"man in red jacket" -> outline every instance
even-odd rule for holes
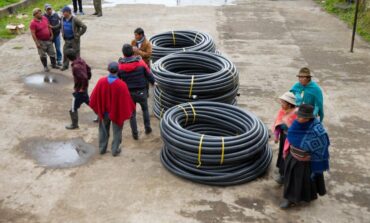
[[[91,77],[91,68],[87,65],[85,61],[77,55],[76,51],[72,49],[68,49],[64,55],[72,62],[72,72],[74,80],[74,88],[72,105],[70,113],[72,123],[65,128],[70,130],[79,128],[78,123],[78,110],[80,106],[84,103],[88,105],[89,103],[88,87],[89,81]]]
[[[119,64],[116,62],[111,62],[108,67],[108,71],[111,73],[106,77],[100,78],[91,95],[90,106],[99,117],[99,146],[100,154],[104,154],[107,149],[109,137],[110,124],[112,123],[113,130],[112,155],[117,156],[121,151],[120,146],[122,139],[122,132],[124,121],[130,118],[135,110],[135,105],[131,98],[130,93],[126,84],[126,83],[119,79],[117,75]]]

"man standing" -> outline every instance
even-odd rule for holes
[[[110,125],[112,121],[113,135],[113,139],[111,151],[113,156],[117,156],[121,151],[120,145],[122,140],[122,130],[124,121],[130,118],[135,109],[135,105],[132,100],[126,84],[117,77],[118,67],[118,62],[113,62],[108,65],[109,76],[100,78],[91,95],[90,106],[99,117],[99,146],[100,154],[104,154],[107,149],[109,138]]]
[[[73,49],[69,49],[65,52],[65,56],[72,61],[72,72],[74,80],[74,90],[73,94],[72,106],[70,112],[71,121],[72,123],[65,128],[70,130],[79,128],[78,123],[78,110],[80,106],[84,103],[88,105],[89,104],[88,85],[91,78],[91,68],[87,65],[85,61],[79,57]]]
[[[72,0],[73,2],[73,10],[75,15],[79,14],[78,13],[78,9],[79,9],[79,13],[80,15],[84,15],[82,3],[82,0]]]
[[[136,39],[132,40],[131,44],[133,47],[134,54],[138,56],[141,56],[142,58],[148,66],[149,68],[150,66],[150,61],[152,53],[152,45],[146,37],[143,29],[141,28],[137,28],[134,32],[135,38]]]
[[[69,49],[74,49],[78,58],[80,55],[80,37],[86,32],[87,28],[85,24],[75,16],[72,15],[71,10],[68,6],[67,6],[62,9],[63,15],[63,17],[61,23],[61,29],[64,40],[65,41],[63,49],[63,53],[64,55],[62,71],[67,70],[69,66],[69,61],[67,57],[65,55],[66,50]]]
[[[320,121],[322,122],[324,117],[323,102],[323,98],[322,91],[318,84],[312,80],[311,81],[312,77],[310,71],[308,68],[305,67],[300,69],[299,73],[297,76],[299,80],[291,89],[290,91],[294,94],[296,98],[296,102],[297,106],[301,105],[302,104],[308,104],[313,106],[314,108],[314,112],[313,112],[316,117],[318,116],[320,117]]]
[[[118,75],[127,85],[129,89],[132,98],[135,104],[139,103],[142,109],[145,129],[145,134],[150,134],[152,131],[150,124],[149,112],[147,98],[147,92],[146,88],[148,81],[154,85],[155,81],[153,76],[149,68],[140,56],[134,56],[134,52],[132,46],[128,44],[124,44],[122,50],[124,57],[119,59],[119,71]],[[130,121],[133,139],[138,140],[138,132],[136,118],[136,112],[134,111]]]
[[[57,68],[56,63],[55,55],[55,51],[51,40],[53,39],[53,34],[51,28],[49,27],[49,23],[47,18],[42,15],[42,10],[38,8],[34,8],[33,13],[34,19],[32,20],[30,24],[30,28],[32,35],[34,41],[38,50],[38,53],[43,66],[45,72],[49,72],[49,69],[47,65],[47,55],[49,55],[52,66],[52,68]]]
[[[53,42],[55,47],[57,60],[57,64],[58,66],[62,66],[62,62],[61,64],[62,59],[62,55],[60,47],[60,34],[61,24],[61,20],[59,16],[56,12],[54,12],[51,5],[49,4],[45,4],[45,13],[44,15],[48,20],[53,33]]]
[[[93,15],[97,15],[95,16],[100,17],[102,16],[102,5],[101,0],[93,0],[95,12]]]

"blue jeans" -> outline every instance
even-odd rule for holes
[[[54,37],[54,40],[53,41],[55,46],[57,58],[57,61],[58,63],[62,61],[61,45],[61,38],[59,34],[58,36]]]

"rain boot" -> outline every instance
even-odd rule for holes
[[[49,72],[49,69],[47,65],[47,58],[45,57],[40,57],[40,59],[44,68],[44,72]]]
[[[78,123],[78,112],[76,111],[74,112],[70,111],[70,115],[72,123],[72,124],[65,127],[66,129],[70,130],[77,129],[79,128]]]
[[[57,66],[56,62],[56,58],[54,57],[50,57],[51,64],[53,69],[58,69],[61,68]]]

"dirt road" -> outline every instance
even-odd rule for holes
[[[39,141],[62,143],[73,139],[97,146],[97,125],[90,121],[95,117],[85,105],[80,112],[80,130],[68,131],[63,128],[69,122],[68,111],[71,101],[72,78],[70,72],[55,72],[55,82],[46,85],[24,84],[24,78],[41,70],[39,59],[30,35],[26,34],[2,44],[0,50],[0,222],[100,222],[151,223],[180,222],[184,223],[247,222],[368,222],[370,218],[370,184],[369,169],[370,155],[368,141],[370,133],[370,102],[369,98],[370,68],[370,46],[357,38],[355,54],[349,53],[350,29],[336,18],[324,12],[312,0],[290,1],[244,0],[232,5],[218,7],[210,6],[167,7],[160,5],[122,5],[105,9],[103,17],[83,16],[89,31],[82,37],[82,55],[93,68],[93,78],[90,89],[94,86],[99,77],[106,75],[106,64],[120,57],[122,44],[131,40],[133,30],[139,26],[144,28],[148,36],[164,31],[179,29],[201,30],[210,33],[214,38],[220,50],[234,61],[240,72],[241,84],[239,106],[256,113],[269,127],[279,106],[275,99],[295,83],[298,69],[303,66],[308,66],[313,70],[314,78],[323,87],[326,113],[324,121],[331,138],[331,171],[326,175],[328,194],[306,206],[283,211],[278,208],[282,195],[282,189],[273,181],[275,158],[268,175],[245,185],[224,188],[199,185],[174,177],[161,166],[159,155],[162,143],[159,136],[158,121],[152,115],[153,135],[145,136],[141,127],[140,141],[133,141],[127,124],[124,131],[123,152],[119,157],[93,155],[89,162],[78,167],[50,169],[40,166],[26,151]]]

